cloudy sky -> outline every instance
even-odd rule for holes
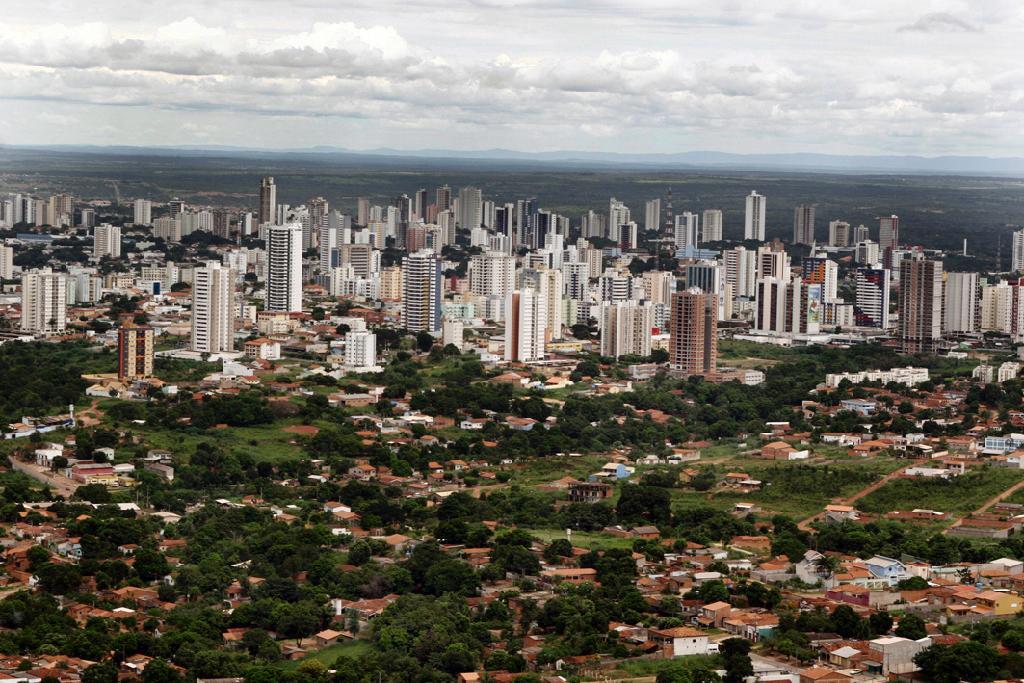
[[[0,27],[0,143],[219,144],[274,148],[331,145],[349,148],[576,150],[647,152],[689,151],[1024,155],[1024,4],[1017,0],[588,0],[176,0],[166,3],[125,0],[1,0]]]

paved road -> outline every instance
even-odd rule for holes
[[[901,475],[906,469],[920,465],[919,461],[914,460],[909,464],[894,471],[882,477],[882,478],[844,499],[835,499],[832,504],[841,504],[850,505],[878,489],[893,479]],[[823,517],[824,510],[802,521],[798,524],[798,528],[805,531],[811,530],[811,523]]]
[[[58,495],[69,498],[75,493],[80,484],[62,475],[56,475],[47,468],[31,463],[27,463],[12,457],[10,459],[13,469],[26,474],[48,486]]]

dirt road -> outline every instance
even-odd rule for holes
[[[921,463],[915,460],[904,466],[884,476],[877,481],[867,486],[848,497],[844,499],[834,499],[832,504],[839,504],[850,505],[870,494],[902,474],[907,469],[918,465]],[[800,522],[797,526],[802,530],[807,531],[811,530],[811,523],[824,517],[824,510]]]
[[[69,498],[75,493],[80,484],[64,476],[55,474],[46,468],[32,463],[26,463],[12,457],[10,461],[14,470],[24,473],[50,487],[58,495]]]

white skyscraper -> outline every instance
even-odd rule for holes
[[[21,330],[41,335],[60,334],[66,330],[66,313],[68,282],[65,274],[54,272],[49,268],[27,271],[22,275],[22,305]]]
[[[547,316],[545,299],[535,289],[525,288],[510,292],[506,300],[505,323],[505,345],[504,360],[509,361],[531,362],[541,360],[545,357],[545,328]]]
[[[348,332],[345,337],[345,365],[350,368],[371,368],[376,366],[376,336],[374,332],[366,330]]]
[[[13,279],[13,248],[5,245],[0,245],[0,280],[8,280]]]
[[[656,199],[648,200],[645,204],[645,210],[644,229],[647,231],[656,231],[660,229],[661,203],[660,197]]]
[[[630,209],[623,203],[611,197],[609,204],[609,212],[607,236],[614,241],[618,243],[621,230],[621,226],[630,222]]]
[[[708,209],[703,212],[703,229],[701,241],[704,243],[722,241],[723,237],[723,212],[719,209]]]
[[[765,224],[766,198],[754,191],[746,197],[744,240],[765,241]]]
[[[135,199],[134,208],[133,223],[137,225],[147,226],[152,224],[152,203],[149,199]]]
[[[687,211],[675,216],[674,237],[675,245],[676,249],[684,249],[688,247],[696,247],[698,238],[699,220],[698,215]]]
[[[725,272],[725,283],[732,286],[733,297],[750,297],[754,295],[757,269],[757,252],[749,250],[741,246],[723,251],[723,257]]]
[[[978,273],[965,272],[947,272],[946,277],[944,303],[944,319],[943,334],[970,333],[977,330],[977,318],[979,303],[979,278]]]
[[[1013,232],[1012,241],[1011,264],[1011,272],[1020,272],[1024,271],[1024,229]]]
[[[94,227],[94,248],[93,255],[96,260],[106,257],[115,258],[120,258],[121,254],[121,227],[107,224],[102,224]]]
[[[434,334],[441,330],[441,297],[442,282],[440,257],[435,251],[423,249],[403,257],[402,276],[402,313],[403,327],[412,332],[426,331]]]
[[[856,288],[854,314],[856,326],[869,328],[888,329],[890,325],[890,271],[880,268],[858,268],[855,276]]]
[[[487,296],[496,295],[504,298],[514,288],[515,260],[513,256],[499,252],[487,252],[472,256],[469,268],[470,291],[477,296]]]
[[[234,275],[232,270],[222,266],[219,262],[211,261],[205,267],[195,268],[193,275],[192,299],[191,350],[203,353],[215,353],[234,350],[234,327],[233,323],[234,301]]]
[[[298,312],[302,310],[302,250],[303,230],[301,224],[291,223],[283,226],[270,226],[267,232],[267,263],[266,310],[275,311]]]

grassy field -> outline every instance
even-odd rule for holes
[[[294,434],[283,431],[283,428],[299,422],[295,420],[282,420],[270,425],[254,427],[235,427],[227,429],[212,429],[205,431],[180,431],[151,428],[147,426],[137,426],[132,429],[144,438],[145,443],[152,448],[160,448],[169,450],[176,456],[187,456],[194,452],[197,445],[201,443],[212,443],[231,453],[247,453],[258,461],[278,462],[301,457],[303,453],[301,442],[302,438]]]
[[[577,479],[586,480],[589,475],[597,471],[608,461],[608,457],[598,456],[553,456],[528,461],[522,469],[515,470],[511,482],[523,486],[530,486],[549,483],[553,481],[567,476],[571,476]]]
[[[631,548],[634,539],[609,536],[598,533],[573,531],[571,538],[573,546],[595,549]],[[528,529],[530,534],[546,543],[561,538],[566,538],[565,530],[537,529]]]
[[[761,491],[745,493],[730,489],[719,489],[709,492],[699,492],[687,489],[673,489],[673,505],[679,509],[709,506],[719,509],[729,509],[739,502],[749,502],[758,505],[764,514],[780,513],[796,518],[806,517],[818,512],[833,500],[852,495],[905,463],[896,459],[879,458],[868,460],[846,460],[823,465],[779,462],[773,463],[751,458],[733,458],[715,467],[720,474],[726,471],[740,471],[765,484]]]
[[[332,666],[337,658],[341,656],[356,658],[372,650],[372,645],[364,640],[353,640],[339,643],[309,654],[301,660],[284,663],[281,667],[287,670],[296,668],[301,661],[310,660],[315,660],[319,661],[328,667]]]
[[[967,473],[950,481],[897,478],[857,502],[857,507],[866,512],[882,513],[892,510],[919,508],[930,509],[958,514],[963,514],[976,510],[985,502],[1024,478],[1024,473],[1014,470],[994,468],[984,468]]]

